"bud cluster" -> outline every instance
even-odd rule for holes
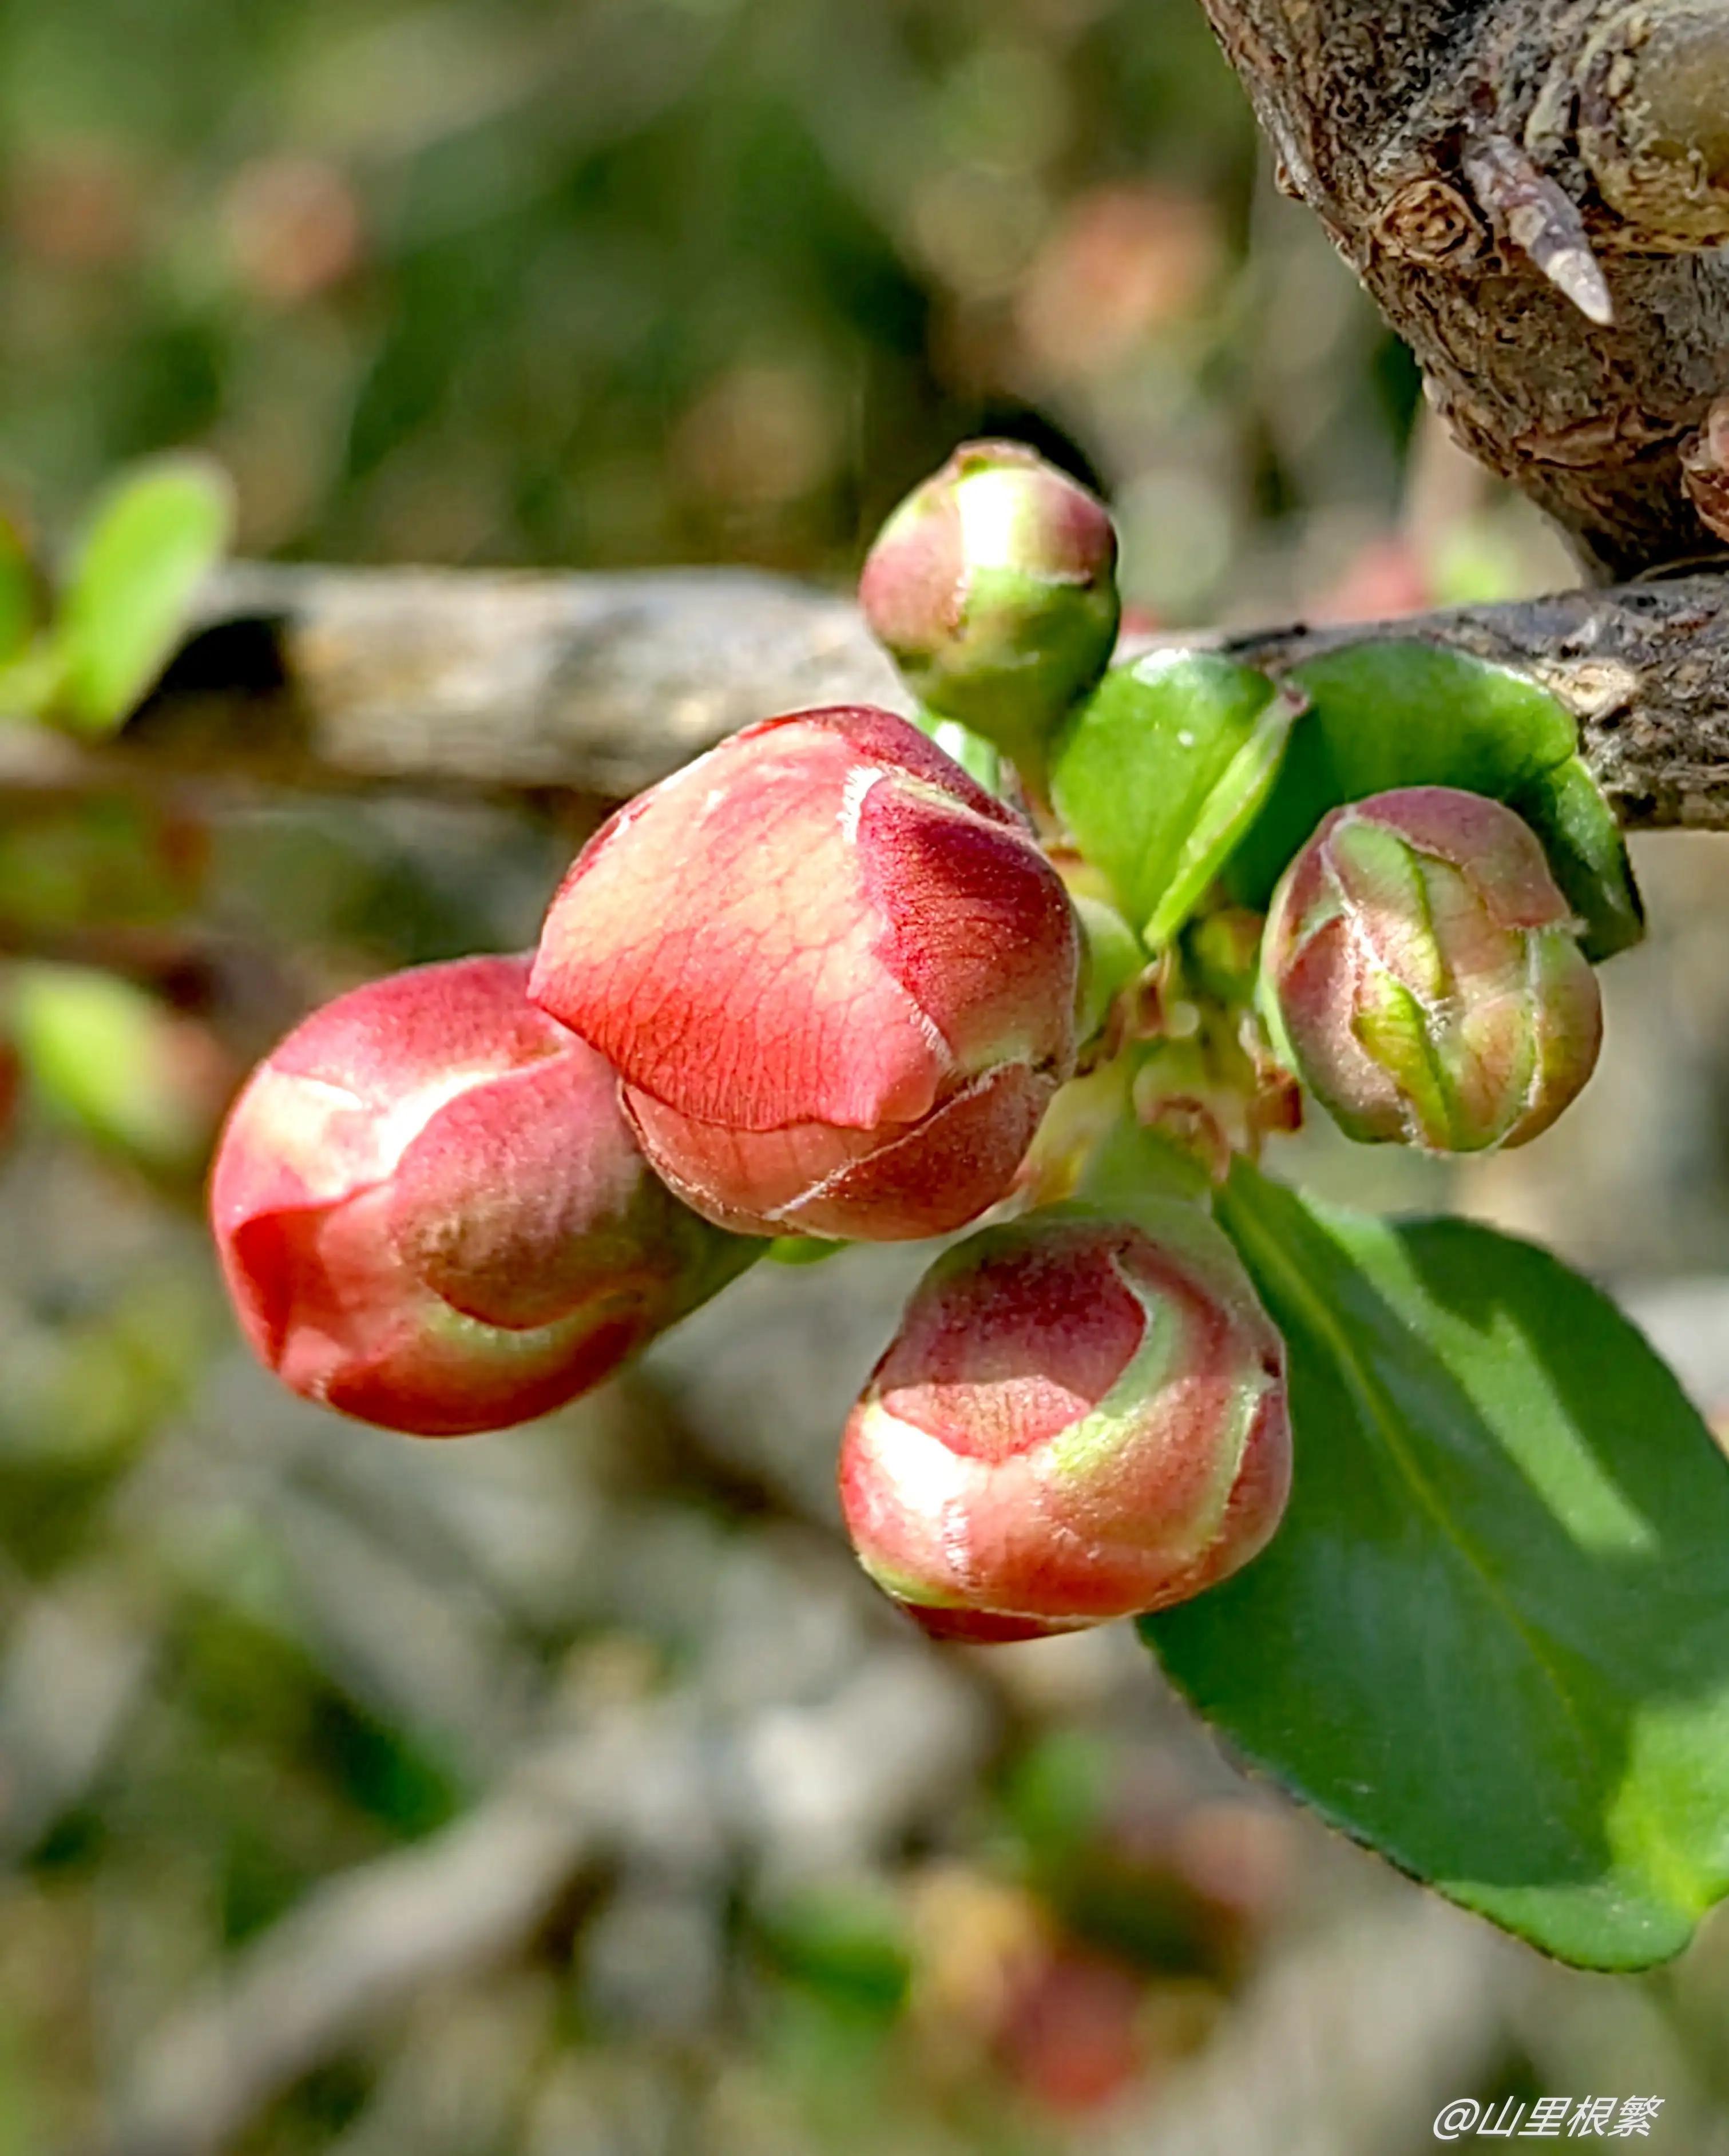
[[[1387,793],[1330,814],[1287,870],[1267,920],[1207,888],[1263,798],[1299,704],[1238,665],[1198,659],[1099,690],[1119,621],[1110,519],[1084,489],[1012,444],[968,447],[895,512],[866,567],[862,601],[933,725],[959,722],[1015,761],[1040,823],[972,776],[919,726],[874,706],[804,710],[748,727],[621,808],[584,848],[553,899],[535,953],[425,968],[351,992],[309,1019],[260,1066],[233,1107],[212,1177],[211,1211],[225,1279],[250,1345],[291,1389],[355,1417],[431,1436],[538,1416],[594,1386],[782,1238],[893,1241],[955,1234],[1013,1199],[1024,1210],[948,1250],[925,1276],[845,1430],[842,1508],[865,1568],[930,1633],[976,1640],[1027,1638],[1165,1607],[1218,1583],[1258,1553],[1278,1526],[1291,1474],[1284,1346],[1233,1249],[1205,1211],[1205,1178],[1296,1119],[1295,1070],[1351,1136],[1455,1150],[1523,1141],[1551,1121],[1587,1075],[1599,1033],[1596,984],[1536,836],[1498,802],[1433,786]]]

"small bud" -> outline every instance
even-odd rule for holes
[[[1290,865],[1274,895],[1264,941],[1263,975],[1275,1024],[1298,1072],[1348,1135],[1362,1142],[1398,1141],[1440,1152],[1522,1143],[1550,1125],[1588,1080],[1601,1044],[1601,1008],[1595,977],[1577,941],[1577,927],[1532,831],[1510,809],[1482,796],[1440,787],[1390,791],[1333,812]]]
[[[1109,512],[1090,492],[1028,449],[1010,442],[968,444],[893,512],[867,560],[859,591],[867,620],[927,709],[959,721],[1003,750],[1022,770],[1042,771],[1044,747],[1061,718],[1099,679],[1115,645],[1120,606],[1114,578],[1117,543]]]
[[[689,1214],[649,1172],[615,1104],[616,1076],[599,1057],[527,1001],[527,957],[481,957],[404,973],[348,993],[307,1019],[255,1071],[232,1110],[212,1176],[212,1223],[229,1291],[250,1345],[289,1389],[355,1418],[420,1435],[451,1435],[502,1426],[549,1412],[604,1379],[649,1338],[726,1283],[754,1253]]]
[[[531,986],[536,1001],[602,1053],[622,1074],[624,1106],[653,1165],[688,1204],[718,1224],[744,1232],[891,1240],[952,1231],[1006,1197],[1051,1095],[1072,1067],[1078,945],[1073,913],[1061,880],[1020,820],[902,719],[865,706],[800,713],[748,729],[628,806],[599,833],[575,864],[548,916]]]
[[[1026,1639],[1172,1605],[1220,1581],[1259,1553],[1282,1517],[1291,1465],[1282,1343],[1229,1245],[1203,1214],[1181,1203],[1146,1203],[1131,1220],[1068,1204],[977,1235],[939,1259],[913,1294],[898,1334],[846,1425],[839,1471],[842,1506],[857,1553],[872,1578],[934,1635],[983,1640]]]

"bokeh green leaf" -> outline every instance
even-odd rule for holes
[[[1297,1471],[1289,1513],[1268,1551],[1222,1589],[1142,1624],[1171,1677],[1238,1747],[1329,1820],[1416,1876],[1560,1958],[1597,1969],[1639,1969],[1675,1955],[1729,1882],[1729,1466],[1667,1368],[1603,1296],[1542,1251],[1461,1220],[1386,1223],[1310,1204],[1239,1163],[1218,1209],[1289,1343]]]
[[[134,984],[93,968],[35,963],[15,970],[8,1005],[11,1029],[35,1097],[54,1121],[148,1168],[174,1173],[197,1169],[208,1145],[214,1112],[207,1074],[186,1053],[189,1037],[168,1010]]]
[[[62,599],[55,639],[62,669],[54,709],[64,722],[80,733],[101,734],[116,730],[154,685],[182,636],[196,592],[229,547],[234,515],[230,486],[220,469],[204,459],[185,455],[160,459],[126,474],[97,505],[72,566]]]
[[[3,510],[0,508],[0,670],[3,670],[24,654],[38,624],[39,588],[35,567],[24,534]]]

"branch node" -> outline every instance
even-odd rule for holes
[[[1577,204],[1551,177],[1541,172],[1520,146],[1505,136],[1490,133],[1465,152],[1462,167],[1479,203],[1501,233],[1593,323],[1607,327],[1614,322],[1613,301]]]

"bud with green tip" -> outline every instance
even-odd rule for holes
[[[1085,488],[1025,447],[1004,441],[966,444],[893,512],[869,555],[861,579],[860,598],[868,623],[928,710],[965,723],[1036,777],[1042,772],[1045,745],[1061,719],[1100,677],[1114,647],[1121,609],[1115,581],[1116,534],[1105,506]]]
[[[1450,1153],[1523,1143],[1551,1124],[1588,1080],[1601,1045],[1601,1007],[1595,977],[1577,942],[1577,928],[1531,829],[1502,803],[1454,788],[1428,787],[1397,789],[1334,811],[1290,865],[1274,896],[1263,949],[1268,1014],[1300,1075],[1349,1136],[1363,1142],[1394,1141]]]
[[[1241,1568],[1266,1544],[1282,1516],[1291,1471],[1283,1344],[1228,1242],[1201,1211],[1176,1200],[1141,1200],[1127,1217],[1092,1204],[1063,1204],[975,1235],[939,1259],[921,1282],[844,1433],[840,1474],[842,1508],[859,1559],[879,1585],[933,1635],[991,1642],[1037,1637],[1168,1606],[1192,1596]]]

